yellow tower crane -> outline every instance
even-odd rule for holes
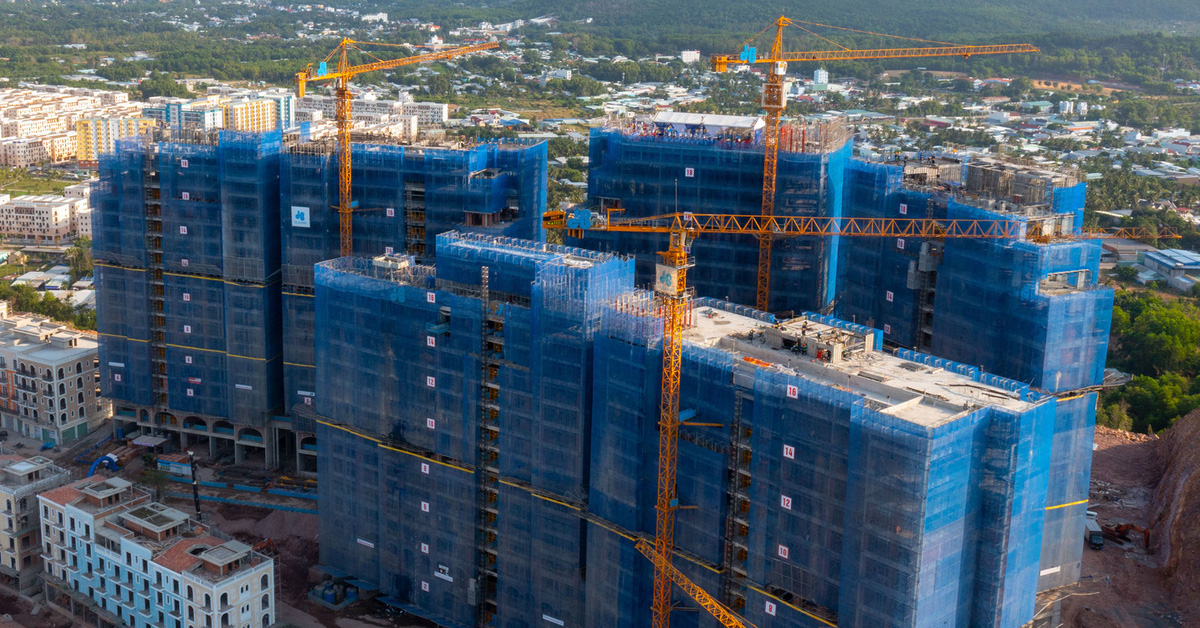
[[[765,112],[766,124],[763,132],[764,158],[761,215],[767,217],[774,215],[780,117],[787,104],[784,89],[784,80],[789,62],[830,61],[957,56],[968,58],[974,55],[984,55],[1038,52],[1038,48],[1028,44],[982,45],[958,45],[942,42],[890,35],[792,19],[783,16],[745,42],[742,52],[732,55],[711,55],[710,60],[714,72],[726,72],[731,66],[761,64],[767,65],[766,80],[763,86],[761,106]],[[852,50],[814,32],[809,27],[829,28],[849,32],[935,44],[939,46],[901,48]],[[770,275],[771,257],[774,234],[766,234],[759,237],[759,251],[756,306],[760,310],[769,312]],[[789,26],[795,27],[837,48],[832,50],[785,52],[783,42],[784,29]],[[767,55],[761,57],[751,43],[772,28],[776,30]]]
[[[339,216],[340,236],[340,254],[347,257],[353,253],[352,214],[355,205],[351,198],[351,175],[350,134],[352,118],[352,100],[349,88],[350,79],[360,74],[425,62],[448,59],[471,53],[497,48],[497,41],[453,48],[420,55],[390,60],[383,60],[364,50],[360,46],[391,46],[398,47],[402,45],[362,42],[343,38],[340,44],[316,65],[308,64],[305,70],[296,74],[296,94],[298,98],[304,98],[307,82],[332,81],[335,87],[335,116],[337,127],[337,140],[339,175],[339,192],[338,205],[334,207]],[[374,62],[355,65],[349,63],[348,57],[351,50],[355,50],[373,58]],[[328,62],[337,57],[336,68],[328,68]]]
[[[677,213],[639,218],[613,219],[622,209],[613,206],[600,213],[585,209],[547,211],[543,216],[543,227],[549,230],[563,230],[573,237],[582,237],[586,231],[669,234],[668,250],[659,253],[663,261],[656,269],[655,288],[661,302],[663,319],[663,359],[659,427],[659,449],[654,547],[642,539],[636,547],[656,565],[652,603],[653,627],[668,628],[671,609],[671,583],[675,583],[729,628],[744,628],[747,624],[673,568],[675,512],[680,506],[676,490],[678,430],[682,422],[679,415],[682,337],[691,295],[686,278],[693,261],[689,254],[692,240],[702,234],[735,234],[762,237],[814,236],[999,239],[1020,239],[1039,243],[1100,238],[1180,238],[1174,232],[1137,229],[1062,231],[1059,221],[961,220],[957,219],[784,217],[756,215],[728,215]]]

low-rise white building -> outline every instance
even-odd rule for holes
[[[0,195],[0,233],[13,238],[35,240],[39,243],[49,241],[56,243],[67,241],[76,234],[78,214],[89,208],[89,199],[85,198],[53,195],[26,195],[11,198],[5,195]]]
[[[0,501],[4,508],[1,520],[5,525],[0,530],[0,583],[16,594],[33,595],[41,591],[42,555],[41,531],[37,494],[61,486],[70,480],[69,471],[53,464],[52,460],[42,456],[27,457],[16,455],[1,455],[0,460]]]
[[[26,437],[54,443],[72,442],[101,427],[112,418],[107,406],[100,398],[97,377],[98,341],[94,333],[73,330],[40,316],[8,313],[7,303],[0,302],[0,424]]]
[[[420,102],[403,103],[403,114],[416,116],[421,126],[429,126],[442,125],[449,117],[449,105],[444,103]]]
[[[55,609],[97,626],[112,624],[143,628],[266,628],[276,621],[274,560],[171,507],[152,501],[150,494],[122,479],[92,476],[39,495],[41,510],[46,601]]]

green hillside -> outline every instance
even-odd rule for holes
[[[654,37],[667,40],[713,42],[741,41],[781,14],[797,19],[912,36],[951,40],[978,40],[991,34],[1004,35],[1055,31],[1089,33],[1141,32],[1154,31],[1182,34],[1200,34],[1200,3],[1193,0],[1151,0],[1147,2],[1129,2],[1122,0],[1066,0],[1051,2],[1044,0],[928,0],[922,3],[903,0],[848,0],[840,2],[820,2],[804,0],[745,2],[726,0],[503,0],[491,2],[475,1],[448,3],[432,0],[402,0],[398,2],[379,2],[379,6],[397,15],[426,16],[449,20],[485,16],[502,19],[554,14],[565,20],[593,18],[592,27],[609,35],[636,39]]]

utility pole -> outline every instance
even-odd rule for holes
[[[187,453],[191,472],[192,485],[192,489],[197,520],[202,522],[203,518],[200,505],[200,500],[198,490],[198,483],[196,465],[193,451],[189,450]]]

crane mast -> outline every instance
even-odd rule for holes
[[[737,55],[711,55],[710,62],[714,72],[726,72],[731,66],[742,65],[767,64],[766,78],[762,88],[761,106],[763,110],[766,125],[763,131],[764,155],[761,212],[762,217],[772,217],[775,210],[779,131],[781,116],[787,105],[784,84],[788,62],[953,56],[969,57],[975,55],[1004,54],[1023,52],[1038,52],[1037,48],[1027,44],[964,46],[877,33],[796,20],[781,16],[765,29],[746,41],[742,52]],[[815,33],[806,26],[827,28],[879,36],[941,44],[933,47],[851,50]],[[775,234],[766,234],[758,237],[759,249],[756,291],[756,308],[762,311],[769,311],[772,249]],[[815,37],[835,46],[839,50],[805,51],[788,53],[783,50],[783,30],[789,26],[796,27]],[[760,57],[751,43],[773,26],[775,30],[768,55]]]
[[[669,234],[668,250],[659,253],[663,262],[656,267],[655,290],[659,295],[663,320],[663,353],[659,429],[659,450],[655,537],[653,546],[640,539],[636,548],[655,564],[652,616],[654,628],[668,628],[670,620],[672,583],[677,585],[728,628],[745,627],[743,622],[673,567],[675,513],[679,506],[676,485],[682,338],[692,290],[687,285],[687,272],[695,264],[689,253],[692,240],[702,234],[739,234],[762,238],[795,236],[904,237],[1026,240],[1039,243],[1102,238],[1180,238],[1170,230],[1153,231],[1140,228],[1064,231],[1058,223],[996,220],[841,218],[676,213],[639,218],[613,219],[620,207],[610,207],[603,213],[585,209],[547,211],[543,216],[543,227],[549,230],[564,230],[573,237],[581,237],[588,231]]]
[[[335,116],[337,129],[338,179],[338,203],[334,208],[339,218],[340,256],[350,256],[353,252],[353,239],[352,216],[355,206],[351,193],[352,175],[351,153],[352,95],[349,89],[349,79],[364,73],[395,68],[407,65],[450,58],[499,47],[497,42],[469,45],[421,55],[385,61],[362,50],[358,45],[367,43],[343,38],[340,44],[315,67],[310,63],[303,72],[296,73],[296,93],[298,98],[304,98],[307,83],[317,81],[332,81],[335,93]],[[348,53],[352,48],[375,58],[376,62],[357,65],[350,65]],[[327,63],[336,56],[337,60],[334,71],[327,71]],[[369,45],[395,46],[391,44],[373,43]]]

